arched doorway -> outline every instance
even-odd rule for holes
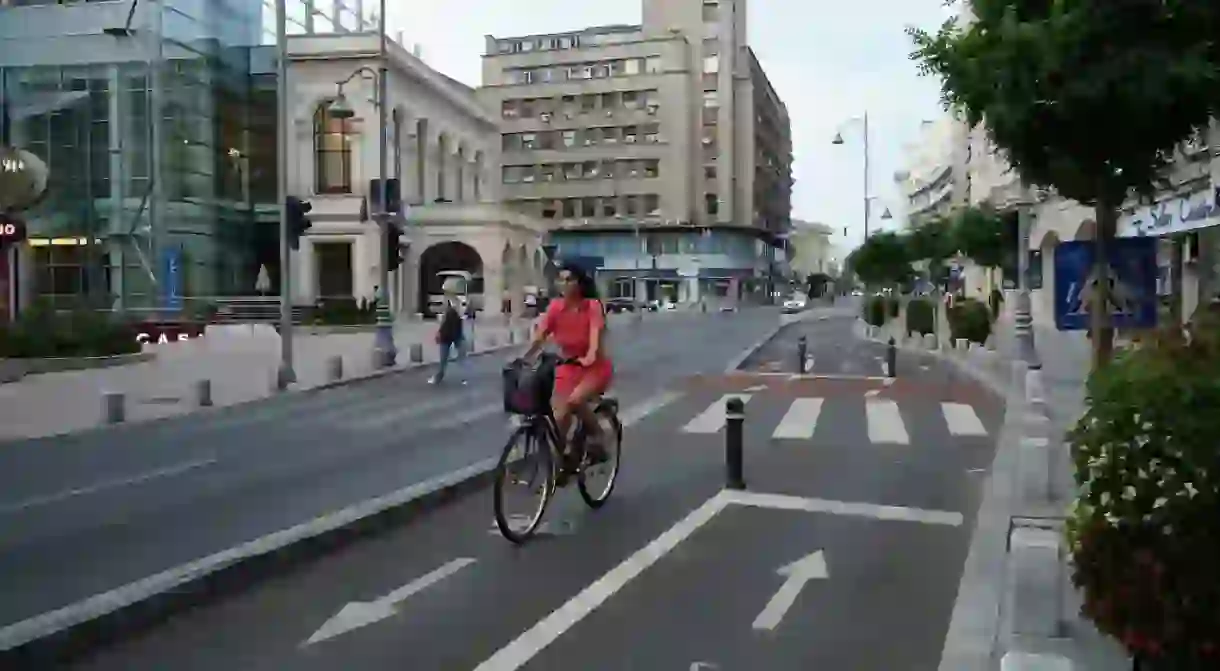
[[[434,317],[434,305],[442,295],[443,278],[438,276],[440,272],[450,270],[461,270],[471,273],[473,278],[468,291],[475,300],[475,304],[481,306],[484,291],[483,272],[483,260],[477,251],[468,244],[457,241],[447,241],[429,246],[421,255],[419,265],[420,269],[418,301],[425,317]]]

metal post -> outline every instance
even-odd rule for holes
[[[870,182],[870,147],[868,114],[866,110],[863,116],[863,188],[864,239],[867,241],[869,234],[870,212],[870,198],[869,194]]]
[[[377,216],[383,246],[388,240],[388,227],[396,224],[391,222],[388,207],[388,186],[387,182],[388,166],[387,146],[388,142],[388,80],[386,30],[386,0],[380,0],[378,22],[379,46],[379,57],[376,104],[378,110],[380,207]],[[398,251],[385,249],[382,255],[379,271],[379,292],[377,297],[376,322],[374,342],[374,359],[383,367],[394,366],[397,352],[394,342],[393,329],[393,317],[389,309],[389,260],[391,251],[397,255]]]
[[[805,336],[799,336],[797,343],[797,372],[803,374],[805,373],[805,365],[807,349],[807,340]]]
[[[158,0],[152,6],[154,28],[149,36],[153,41],[150,57],[148,105],[150,114],[148,138],[151,144],[148,148],[150,168],[150,194],[148,206],[149,218],[149,256],[146,266],[152,281],[151,305],[160,308],[160,297],[164,279],[157,275],[162,265],[162,247],[165,241],[166,211],[163,185],[166,180],[164,158],[164,149],[167,144],[164,134],[165,99],[164,84],[165,51],[164,24],[165,0]]]
[[[742,490],[746,488],[743,471],[743,441],[744,401],[738,397],[732,397],[726,401],[725,409],[726,425],[726,440],[725,444],[726,452],[726,489]]]
[[[296,381],[293,351],[292,286],[290,235],[287,206],[288,190],[288,144],[289,140],[288,65],[285,0],[276,0],[277,80],[277,107],[276,118],[277,140],[277,191],[280,225],[280,324],[281,358],[276,377],[276,389],[283,390]]]
[[[891,336],[888,341],[886,353],[887,369],[887,377],[893,378],[896,377],[896,356],[897,354],[895,338]]]
[[[1030,212],[1028,203],[1022,202],[1018,207],[1018,292],[1014,308],[1014,328],[1020,360],[1025,361],[1031,370],[1039,370],[1042,366],[1036,350],[1034,331],[1032,327],[1031,300],[1028,284],[1028,243],[1030,235]]]

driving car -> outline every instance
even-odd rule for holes
[[[807,302],[805,298],[800,296],[793,296],[784,301],[782,308],[782,312],[786,314],[792,314],[804,310],[807,306]]]

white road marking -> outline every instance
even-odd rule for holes
[[[739,398],[747,404],[753,395],[735,393],[733,394],[726,394],[711,404],[701,413],[685,425],[682,429],[684,433],[707,434],[716,434],[725,426],[725,405],[728,400],[734,398]]]
[[[113,489],[140,484],[165,477],[169,477],[214,464],[218,461],[213,458],[185,462],[123,478],[102,481],[89,485],[62,491],[53,494],[35,497],[0,507],[0,514],[9,514],[56,503],[76,497]]]
[[[865,392],[864,395],[865,398],[875,398],[880,394],[881,390],[879,389],[873,389]]]
[[[956,437],[965,436],[988,436],[987,430],[977,415],[973,407],[967,404],[945,402],[941,404],[943,414],[949,430],[950,434]]]
[[[743,390],[745,392],[758,392],[765,391],[768,387],[765,385],[756,385],[750,387]]]
[[[641,402],[623,410],[618,418],[624,427],[631,426],[641,421],[653,413],[669,405],[683,396],[682,392],[669,390],[662,392]]]
[[[888,387],[893,385],[896,379],[897,378],[887,377],[883,379],[882,383],[884,387]]]
[[[865,406],[869,440],[874,443],[884,443],[908,445],[910,440],[896,402],[891,400],[868,399]]]
[[[58,633],[78,624],[113,613],[125,607],[177,588],[198,578],[248,558],[260,556],[308,538],[348,526],[353,522],[417,499],[495,468],[498,458],[492,457],[462,468],[320,516],[312,520],[261,537],[245,543],[149,576],[57,609],[0,628],[0,650],[5,650]]]
[[[757,492],[725,490],[719,495],[729,504],[766,508],[869,518],[885,521],[902,521],[936,525],[961,526],[963,519],[962,513],[856,502],[849,502]]]
[[[458,558],[411,582],[373,601],[348,603],[338,613],[323,624],[301,647],[327,640],[396,615],[396,605],[429,587],[453,575],[476,561],[472,558]]]
[[[772,434],[772,438],[779,439],[809,439],[813,437],[820,414],[823,402],[823,398],[795,398],[784,416]]]
[[[877,519],[960,526],[964,520],[960,513],[803,498],[794,496],[725,490],[711,498],[652,541],[605,574],[476,667],[473,671],[518,671],[543,650],[603,604],[633,580],[705,525],[721,511],[732,504],[766,508],[865,517]]]
[[[752,627],[757,630],[772,630],[776,629],[795,602],[806,583],[812,580],[829,578],[823,551],[819,550],[778,569],[776,573],[787,578],[754,621]]]

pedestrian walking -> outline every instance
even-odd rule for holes
[[[459,365],[466,356],[465,339],[463,331],[463,321],[457,297],[447,292],[444,299],[444,309],[436,333],[435,339],[439,353],[439,367],[437,373],[429,380],[429,384],[438,384],[444,380],[448,367],[451,354],[455,355],[455,363]],[[463,385],[466,380],[460,380]]]

